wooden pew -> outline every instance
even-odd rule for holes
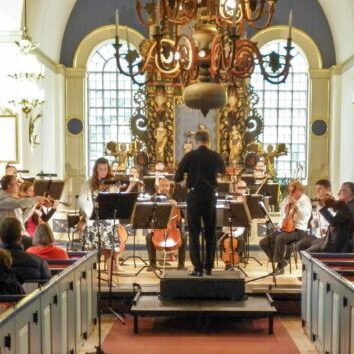
[[[97,277],[96,270],[97,252],[93,251],[83,254],[73,263],[63,262],[64,269],[50,280],[31,293],[24,297],[17,298],[17,300],[0,314],[0,352],[13,353],[77,353],[91,331],[97,315]],[[42,281],[32,280],[38,283]]]
[[[303,267],[302,310],[302,322],[306,332],[309,337],[314,343],[320,353],[343,354],[354,354],[354,310],[354,254],[309,254],[306,252],[301,252]]]

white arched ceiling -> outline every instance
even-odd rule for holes
[[[63,34],[69,17],[76,0],[27,0],[28,14],[28,22],[29,32],[33,39],[39,42],[41,50],[53,60],[59,63],[59,57]],[[354,54],[354,42],[352,39],[352,33],[354,33],[354,0],[318,0],[327,17],[332,31],[336,49],[336,58],[338,64],[342,63],[352,55]],[[0,32],[18,31],[21,27],[21,17],[23,0],[0,0]]]
[[[354,32],[354,0],[318,0],[325,13],[331,28],[336,50],[336,58],[337,64],[341,64],[352,55],[354,54],[354,42],[352,36]]]
[[[28,32],[33,40],[40,43],[40,50],[54,61],[59,62],[62,39],[63,35],[68,19],[76,0],[27,0],[27,26]],[[23,12],[24,0],[0,0],[0,40],[4,41],[13,33],[19,33],[23,26],[22,18]]]

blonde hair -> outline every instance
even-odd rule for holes
[[[12,264],[12,257],[10,252],[4,249],[0,249],[0,264],[4,265],[6,268],[10,269]]]
[[[298,191],[303,192],[305,191],[305,187],[304,186],[301,182],[297,180],[294,180],[290,182],[288,188],[292,187],[293,191]]]
[[[36,245],[49,245],[53,243],[54,241],[54,236],[52,231],[48,224],[44,223],[45,224],[39,224],[36,228],[33,238],[33,244]]]

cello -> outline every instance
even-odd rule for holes
[[[172,213],[166,229],[153,230],[152,241],[155,248],[160,251],[170,252],[178,249],[182,245],[182,240],[180,230],[178,226],[181,220],[180,210],[175,207],[173,207]]]

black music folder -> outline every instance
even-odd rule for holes
[[[60,200],[64,187],[65,181],[63,180],[35,180],[34,183],[34,192],[36,196],[41,196],[45,195],[50,197],[56,200]]]

